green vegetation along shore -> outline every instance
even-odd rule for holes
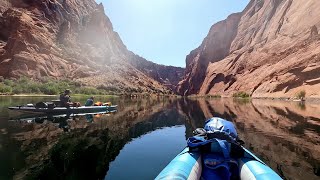
[[[39,94],[46,95],[56,95],[62,92],[66,89],[70,89],[74,94],[93,95],[115,95],[114,92],[107,91],[103,89],[99,89],[94,87],[88,87],[83,85],[78,82],[72,81],[67,79],[63,80],[44,79],[37,81],[30,79],[26,77],[22,77],[16,80],[6,79],[0,78],[0,94],[5,95],[23,94],[30,95],[30,94],[35,95]]]

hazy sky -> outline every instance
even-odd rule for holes
[[[118,32],[122,40],[129,50],[151,61],[161,64],[185,67],[185,58],[191,51],[199,46],[213,24],[225,18],[232,13],[242,11],[250,0],[96,0],[98,3],[103,2],[106,14],[110,19],[116,32]]]

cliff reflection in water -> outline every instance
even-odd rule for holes
[[[57,117],[37,118],[33,120],[21,121],[10,121],[9,126],[1,136],[6,137],[0,139],[7,140],[6,144],[15,145],[13,152],[6,160],[6,165],[10,164],[7,170],[0,173],[1,177],[7,179],[11,179],[13,175],[15,179],[23,178],[40,179],[73,179],[100,179],[104,177],[111,161],[115,159],[125,144],[129,142],[134,138],[162,127],[167,127],[184,124],[184,119],[173,106],[175,100],[165,99],[150,99],[130,100],[120,99],[119,102],[118,112],[110,114],[101,114],[71,117]],[[17,154],[20,154],[18,159],[16,165],[13,161]],[[6,147],[0,149],[6,153],[13,150],[5,149]]]
[[[192,131],[198,127],[203,127],[205,119],[215,116],[225,118],[235,123],[240,137],[246,142],[246,146],[286,179],[317,179],[319,175],[320,163],[320,105],[314,104],[299,105],[295,102],[290,102],[259,100],[244,101],[229,99],[169,99],[165,98],[153,99],[120,99],[115,103],[119,105],[117,113],[75,117],[59,121],[55,120],[45,120],[31,123],[16,121],[9,122],[8,127],[3,129],[0,134],[1,144],[0,150],[1,154],[6,153],[6,157],[1,157],[7,166],[1,165],[0,175],[5,179],[16,178],[48,179],[101,179],[105,176],[111,162],[117,157],[124,146],[134,138],[140,137],[159,128],[180,125],[185,125],[186,129],[185,134],[186,138],[192,135]]]
[[[281,175],[284,179],[317,179],[320,174],[320,104],[300,104],[297,102],[289,102],[265,100],[244,100],[214,99],[210,100],[200,99],[192,102],[186,101],[180,107],[190,106],[190,111],[185,111],[191,121],[192,128],[201,127],[204,123],[204,119],[216,116],[225,118],[235,123],[240,137],[246,142],[245,146],[251,150]],[[199,109],[201,109],[201,113],[191,113]]]

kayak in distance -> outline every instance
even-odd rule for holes
[[[232,122],[219,118],[215,117],[206,121],[205,127],[196,129],[194,133],[195,136],[188,138],[187,147],[172,160],[160,173],[155,179],[158,180],[176,179],[178,180],[186,179],[198,180],[196,179],[207,180],[276,180],[281,180],[282,178],[274,171],[247,149],[242,146],[245,143],[239,139],[235,128]]]
[[[98,106],[94,105],[95,106],[79,106],[61,107],[57,106],[58,102],[58,101],[55,100],[51,102],[40,102],[34,105],[35,104],[30,104],[19,106],[12,107],[8,107],[9,110],[18,111],[24,113],[34,113],[55,114],[69,114],[90,113],[99,112],[103,111],[108,112],[117,110],[117,105],[111,105],[110,101],[109,103],[104,103]]]

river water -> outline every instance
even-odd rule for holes
[[[245,146],[263,160],[280,175],[285,179],[320,179],[320,104],[263,100],[209,99],[187,99],[153,98],[131,99],[118,98],[108,99],[101,96],[99,100],[104,102],[109,101],[118,105],[118,111],[113,113],[78,116],[35,117],[18,114],[7,110],[7,106],[12,106],[51,100],[53,97],[0,97],[0,179],[139,179],[152,179],[185,147],[187,138],[191,136],[194,129],[203,126],[206,119],[214,116],[221,117],[233,122],[236,126],[239,136],[246,142]],[[84,102],[86,98],[76,98],[75,101]]]

